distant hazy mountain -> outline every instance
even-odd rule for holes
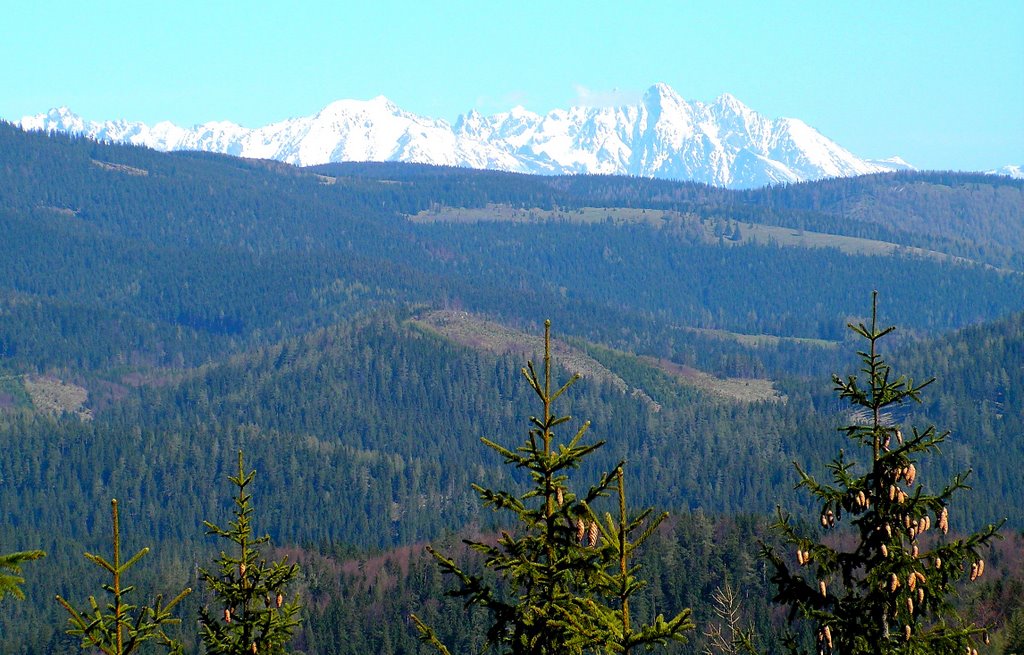
[[[1007,176],[1016,179],[1024,179],[1024,168],[1020,165],[1007,165],[998,169],[986,171],[986,174]]]
[[[160,150],[204,150],[246,157],[274,159],[301,166],[346,161],[403,161],[543,174],[621,174],[703,182],[719,186],[741,188],[913,168],[898,157],[884,160],[862,160],[796,118],[768,119],[726,93],[711,103],[688,102],[665,84],[656,84],[648,90],[639,104],[612,108],[575,107],[541,116],[520,107],[487,117],[473,111],[459,117],[455,124],[407,113],[382,96],[368,101],[342,100],[330,104],[314,116],[291,119],[251,130],[230,122],[210,122],[187,129],[164,121],[153,126],[121,120],[100,122],[86,121],[65,107],[22,119],[19,126],[29,130],[52,130],[82,134],[90,138],[143,145]]]

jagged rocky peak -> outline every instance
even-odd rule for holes
[[[721,113],[727,113],[737,115],[745,115],[752,114],[753,111],[732,94],[724,93],[714,100],[712,106]]]
[[[685,99],[666,84],[659,83],[650,87],[643,96],[643,104],[652,115],[673,114],[691,114],[692,108]]]
[[[658,82],[652,85],[645,93],[645,98],[655,101],[668,101],[675,104],[685,103],[685,100],[673,88],[666,84]]]

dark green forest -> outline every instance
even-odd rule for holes
[[[48,557],[24,565],[26,601],[0,604],[0,651],[15,653],[66,653],[76,648],[53,594],[80,599],[100,586],[83,555],[108,544],[110,498],[118,498],[126,549],[151,547],[135,582],[146,594],[199,586],[196,573],[217,555],[202,521],[225,522],[231,507],[226,481],[241,448],[258,475],[253,494],[256,529],[300,565],[296,589],[305,607],[293,650],[307,653],[428,652],[407,619],[415,611],[466,652],[479,642],[479,625],[465,613],[422,548],[429,542],[458,550],[463,535],[491,535],[506,525],[476,502],[471,483],[520,487],[527,481],[480,444],[482,436],[510,445],[526,430],[531,394],[519,375],[546,318],[553,322],[557,343],[598,371],[576,384],[562,407],[606,443],[577,473],[586,480],[627,461],[631,503],[672,513],[639,557],[650,586],[636,602],[638,617],[692,607],[698,629],[672,652],[701,652],[714,611],[711,594],[728,582],[742,597],[745,618],[776,653],[785,617],[771,607],[772,584],[756,549],[777,504],[814,516],[815,508],[797,490],[793,461],[819,473],[842,445],[838,429],[848,414],[832,392],[831,374],[857,370],[856,349],[845,324],[865,320],[876,288],[883,320],[898,327],[885,356],[914,379],[937,378],[919,403],[901,408],[893,421],[951,430],[950,440],[922,466],[925,485],[940,486],[956,472],[971,469],[971,490],[950,508],[950,523],[967,532],[1007,517],[1006,540],[985,554],[994,572],[958,600],[965,613],[993,625],[997,648],[1023,596],[1020,533],[1024,528],[1024,182],[959,173],[898,173],[737,192],[695,184],[619,177],[539,177],[418,165],[340,164],[307,169],[201,153],[163,153],[60,135],[30,134],[0,123],[0,552],[41,548]],[[611,221],[586,224],[565,220],[416,223],[408,216],[437,207],[492,207],[570,212],[584,208],[630,208],[677,212],[694,226],[758,224],[870,239],[957,256],[879,255],[700,238],[698,228],[677,230]],[[194,617],[209,598],[197,592],[179,604],[186,650],[199,653]],[[465,333],[438,327],[436,316],[472,318],[482,331]],[[766,396],[736,394],[745,384],[773,390]],[[555,354],[561,379],[578,371]]]

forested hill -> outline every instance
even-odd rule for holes
[[[15,368],[93,370],[119,365],[181,366],[324,326],[380,303],[412,302],[488,313],[525,326],[549,315],[564,331],[620,347],[686,360],[684,327],[824,339],[841,339],[846,318],[860,312],[872,287],[884,291],[893,320],[911,330],[940,331],[996,317],[1024,305],[1022,276],[929,258],[863,256],[832,249],[789,248],[749,242],[706,241],[701,234],[731,222],[730,236],[750,223],[740,209],[725,211],[718,201],[728,193],[702,186],[620,178],[540,178],[437,168],[382,166],[383,175],[367,176],[373,165],[352,166],[353,176],[328,178],[278,164],[202,154],[168,154],[65,137],[27,134],[5,124],[0,130],[0,225],[9,245],[0,252],[0,291],[6,302],[0,321],[0,351]],[[680,213],[664,230],[641,224],[546,222],[538,224],[412,224],[406,216],[418,208],[440,205],[503,203],[572,206],[633,203],[700,207],[704,195],[711,197],[702,215]]]
[[[493,526],[494,515],[479,508],[468,485],[473,482],[515,484],[478,438],[485,435],[511,447],[522,438],[535,402],[518,373],[523,357],[459,345],[409,317],[388,311],[183,374],[182,380],[138,388],[88,422],[71,415],[58,419],[11,410],[0,416],[5,446],[0,471],[5,483],[0,494],[1,542],[45,548],[50,554],[45,564],[30,571],[31,588],[68,589],[83,577],[81,551],[102,548],[108,497],[117,496],[133,543],[152,545],[162,557],[145,580],[165,580],[174,570],[186,576],[192,561],[203,561],[209,547],[199,523],[228,512],[223,486],[234,451],[243,447],[260,476],[256,497],[258,529],[268,531],[278,545],[300,545],[322,553],[352,553],[418,543],[468,525]],[[780,382],[786,400],[736,401],[676,376],[653,361],[577,342],[572,346],[590,354],[627,384],[626,388],[585,378],[562,403],[562,410],[593,422],[592,437],[609,442],[577,476],[587,480],[623,457],[628,461],[633,501],[687,514],[696,511],[724,517],[740,512],[768,513],[777,503],[814,512],[794,490],[793,459],[822,474],[827,458],[844,445],[836,428],[843,420],[826,378]],[[1018,473],[1024,460],[1024,408],[1019,394],[1024,344],[1021,315],[888,353],[893,364],[910,372],[936,365],[935,353],[946,354],[924,405],[901,418],[921,427],[930,422],[955,430],[942,455],[920,461],[922,484],[939,487],[957,470],[974,467],[973,491],[954,507],[951,521],[962,528],[1009,516],[1012,530],[1023,523],[1024,492]],[[35,602],[19,607],[4,632],[16,641],[29,635],[17,625],[58,625],[56,610],[34,595]],[[730,566],[757,561],[750,538],[734,552],[711,549]],[[336,605],[334,612],[358,612],[342,600],[354,592],[343,587],[322,600]],[[994,369],[977,376],[972,364],[989,343]],[[702,569],[665,575],[719,580]],[[322,589],[334,587],[327,565],[316,574]],[[816,345],[794,357],[828,352]],[[852,362],[837,362],[837,370],[851,373]],[[359,629],[373,632],[372,621]]]
[[[694,183],[680,183],[654,179],[607,176],[579,176],[541,177],[434,166],[385,163],[346,163],[317,166],[307,169],[336,178],[387,180],[406,183],[393,190],[397,205],[412,214],[444,201],[459,207],[479,207],[491,203],[505,203],[520,207],[576,209],[589,206],[649,208],[688,212],[706,218],[721,218],[881,240],[940,251],[1001,266],[1024,267],[1024,181],[1006,177],[956,172],[895,172],[735,191]],[[425,198],[404,193],[412,184],[420,190],[433,189]]]
[[[546,317],[554,322],[562,379],[581,361],[586,377],[564,400],[564,410],[593,423],[593,435],[608,442],[581,476],[627,459],[636,503],[720,517],[771,511],[777,503],[806,508],[806,500],[792,490],[794,459],[819,472],[836,449],[840,409],[831,392],[830,373],[856,370],[847,323],[868,313],[872,289],[880,290],[882,319],[901,327],[887,351],[898,370],[941,378],[903,418],[954,429],[954,438],[921,478],[937,486],[953,471],[971,465],[975,490],[950,518],[965,527],[1008,515],[1014,529],[1024,524],[1022,405],[1024,275],[1011,270],[1021,250],[1005,237],[1006,252],[986,251],[978,231],[993,221],[1019,221],[1021,184],[958,175],[862,178],[738,194],[698,185],[608,177],[543,178],[430,167],[364,164],[305,170],[274,163],[194,153],[165,154],[62,136],[31,134],[0,124],[0,541],[6,549],[42,547],[49,557],[28,571],[32,600],[0,618],[4,652],[61,652],[66,645],[48,597],[68,594],[85,574],[81,552],[104,550],[110,497],[120,499],[126,536],[163,554],[146,571],[149,581],[185,578],[210,553],[201,520],[221,520],[229,509],[223,480],[239,447],[258,470],[257,530],[270,532],[275,543],[328,555],[405,547],[470,526],[493,528],[494,517],[474,503],[469,483],[508,480],[509,473],[478,443],[482,435],[517,444],[536,408],[519,374]],[[927,214],[929,197],[944,193],[955,200],[930,232],[848,213],[874,196],[896,216]],[[487,220],[443,221],[449,208],[481,210]],[[337,610],[348,591],[326,592],[317,607]],[[914,186],[916,199],[904,206],[889,184]],[[736,537],[735,561],[754,561]],[[944,257],[942,253],[989,260],[993,266]],[[987,210],[986,194],[1011,200]],[[834,240],[836,234],[874,239]]]
[[[899,172],[760,189],[734,195],[739,203],[749,203],[783,215],[792,212],[806,217],[808,229],[834,231],[850,220],[856,225],[866,223],[879,226],[896,235],[895,241],[902,243],[944,243],[940,250],[999,265],[1010,265],[1020,270],[1024,260],[1024,180],[973,173],[936,172]]]

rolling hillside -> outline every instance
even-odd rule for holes
[[[66,644],[47,596],[70,589],[83,574],[81,551],[102,548],[109,498],[118,497],[130,538],[163,554],[144,572],[146,582],[185,576],[212,548],[199,525],[228,511],[223,477],[239,447],[258,470],[258,526],[282,546],[335,555],[404,548],[463,529],[496,527],[474,501],[469,484],[481,480],[517,481],[478,443],[481,435],[517,443],[534,408],[519,373],[546,318],[552,318],[565,368],[585,375],[563,407],[607,443],[582,477],[627,459],[636,504],[729,518],[803,503],[793,489],[793,459],[819,470],[836,449],[840,409],[831,394],[830,373],[852,370],[854,345],[843,326],[865,316],[872,288],[881,290],[883,320],[901,327],[888,353],[899,370],[940,378],[905,419],[952,428],[954,440],[929,469],[925,484],[939,484],[954,470],[973,466],[973,492],[951,520],[966,527],[1008,515],[1012,530],[1024,525],[1022,359],[1024,276],[1013,269],[1023,250],[1009,237],[997,253],[984,235],[994,222],[1018,221],[1021,184],[956,175],[902,174],[734,193],[700,185],[615,177],[544,178],[433,167],[365,164],[302,169],[269,162],[193,153],[169,154],[0,127],[0,398],[0,543],[47,549],[49,558],[28,573],[32,600],[1,619],[4,652],[59,652]],[[931,198],[946,197],[928,228],[848,210],[873,194],[891,216],[929,215]],[[889,187],[896,182],[917,189],[906,206]],[[325,590],[320,609],[342,601]]]

